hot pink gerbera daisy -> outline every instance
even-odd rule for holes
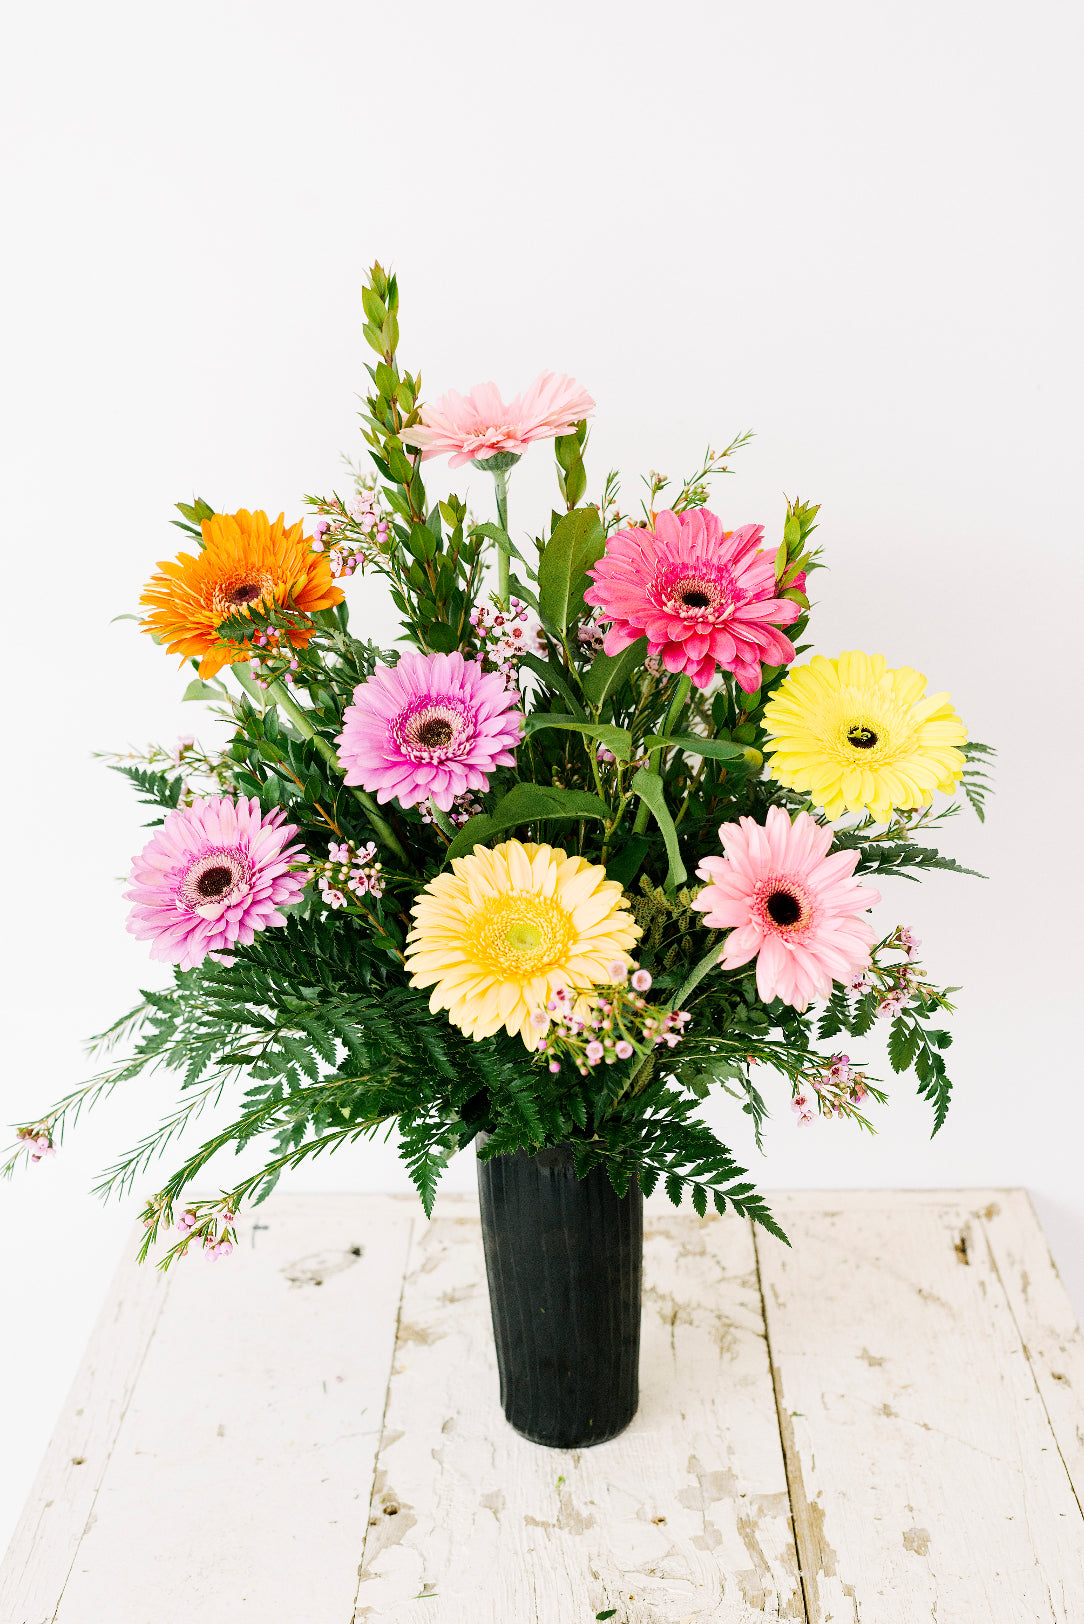
[[[422,449],[422,460],[449,454],[451,468],[476,460],[484,466],[494,456],[510,454],[519,457],[531,441],[552,438],[570,431],[574,425],[594,410],[595,402],[572,378],[543,371],[525,391],[506,405],[493,382],[476,385],[466,397],[453,390],[422,409],[421,423],[402,432],[404,442]]]
[[[747,816],[721,826],[719,835],[727,857],[705,857],[695,872],[709,883],[691,905],[705,914],[705,926],[730,930],[719,962],[732,969],[757,956],[756,977],[759,996],[766,1002],[777,996],[802,1011],[812,997],[827,998],[834,982],[848,983],[869,964],[874,931],[864,914],[881,899],[877,891],[851,879],[859,854],[852,850],[828,854],[833,833],[802,811],[793,823],[782,807],[770,807],[763,827]]]
[[[252,943],[256,930],[287,923],[279,908],[297,901],[306,886],[305,876],[290,872],[291,861],[302,855],[302,847],[287,844],[298,828],[284,822],[285,813],[278,807],[264,817],[257,799],[217,797],[171,811],[146,847],[133,861],[126,898],[133,902],[126,928],[139,939],[152,941],[151,958],[177,963],[186,970],[195,967],[210,953],[224,953],[236,945]]]
[[[657,514],[654,530],[627,527],[608,541],[605,554],[589,573],[595,584],[584,594],[586,602],[599,608],[599,620],[612,622],[603,642],[606,654],[614,655],[646,634],[649,656],[659,656],[666,671],[688,674],[696,687],[706,688],[718,667],[734,673],[744,692],[755,692],[761,684],[761,662],[780,666],[795,658],[791,641],[775,628],[795,621],[802,611],[794,601],[776,597],[774,558],[758,551],[764,527],[750,524],[727,534],[717,516],[702,507],[679,515],[667,510]]]
[[[424,655],[408,650],[394,668],[378,667],[371,678],[354,689],[353,702],[345,711],[343,732],[336,741],[347,784],[362,786],[382,803],[396,797],[405,808],[430,799],[445,812],[464,791],[485,789],[495,765],[514,765],[513,747],[519,742],[523,723],[518,692],[508,689],[500,673],[485,673],[479,660],[466,660],[459,652]]]

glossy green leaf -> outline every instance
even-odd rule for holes
[[[669,860],[668,882],[676,886],[684,883],[688,876],[680,855],[676,828],[666,801],[664,782],[659,774],[644,767],[638,770],[631,782],[631,790],[646,803],[662,834]]]
[[[586,572],[605,552],[605,535],[596,508],[588,507],[571,511],[558,523],[541,557],[538,574],[540,611],[562,632],[583,611],[583,595],[589,584]]]
[[[583,707],[559,667],[532,654],[528,653],[521,656],[521,664],[539,676],[552,690],[561,694],[575,711],[583,715]]]
[[[476,844],[487,842],[492,835],[525,824],[548,819],[575,819],[590,818],[605,822],[609,819],[609,810],[602,800],[585,792],[559,789],[549,786],[521,783],[516,785],[502,799],[491,814],[482,814],[470,819],[453,840],[446,855],[448,859],[468,854]]]
[[[632,755],[632,736],[628,730],[614,725],[586,722],[573,717],[537,712],[527,718],[525,731],[528,736],[547,728],[554,728],[575,731],[598,741],[620,761],[629,761]]]
[[[229,697],[226,689],[218,684],[208,684],[196,679],[189,683],[182,697],[182,701],[220,702]]]
[[[648,641],[644,636],[614,657],[599,653],[583,679],[584,693],[591,704],[600,708],[607,697],[618,690],[631,673],[643,665],[647,653]]]
[[[525,602],[538,613],[539,609],[538,601],[532,590],[524,585],[518,577],[510,574],[509,581],[510,594]]]
[[[649,749],[674,747],[682,749],[685,753],[716,759],[728,759],[742,756],[744,752],[741,746],[728,741],[683,734],[670,736],[650,735],[646,737],[644,743]]]
[[[494,541],[502,551],[526,563],[523,555],[504,529],[493,523],[487,522],[482,524],[472,526],[472,534],[484,536]]]
[[[433,622],[425,628],[425,638],[431,650],[438,652],[450,653],[459,647],[460,637],[453,627],[443,622]]]
[[[618,849],[607,858],[606,866],[608,878],[617,880],[623,887],[627,888],[636,875],[650,847],[650,842],[646,836],[631,834]]]

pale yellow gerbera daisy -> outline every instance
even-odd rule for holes
[[[816,655],[808,664],[791,669],[763,711],[772,778],[789,787],[808,794],[830,819],[867,810],[877,822],[888,823],[894,809],[905,810],[929,805],[934,788],[952,794],[965,767],[965,757],[958,747],[967,741],[967,731],[945,692],[925,697],[926,677],[909,667],[887,668],[885,657],[851,650],[832,660]]]
[[[542,1009],[557,986],[572,989],[611,983],[615,961],[630,966],[629,950],[641,934],[618,882],[606,879],[606,869],[553,847],[512,840],[452,861],[453,873],[440,873],[421,891],[413,908],[415,923],[408,936],[407,963],[413,987],[433,986],[430,1010],[447,1010],[450,1021],[475,1040],[493,1035],[503,1025],[509,1035],[520,1033],[527,1048],[535,1049],[540,1034],[531,1023],[531,1014]]]

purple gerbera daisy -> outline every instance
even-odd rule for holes
[[[285,813],[279,807],[263,817],[258,799],[217,797],[172,811],[143,851],[134,859],[130,876],[132,888],[124,894],[133,904],[126,928],[139,939],[152,941],[151,956],[191,969],[211,953],[222,954],[236,945],[252,943],[256,930],[287,923],[279,908],[297,901],[305,887],[305,876],[290,871],[291,862],[302,855],[302,847],[287,844],[298,828],[284,822]]]
[[[610,622],[603,649],[611,657],[646,634],[649,656],[658,656],[667,672],[688,674],[696,687],[707,687],[718,667],[734,673],[742,690],[752,693],[761,685],[761,664],[783,665],[794,659],[794,647],[778,627],[794,622],[802,612],[796,602],[778,597],[773,557],[760,551],[763,528],[752,524],[727,533],[716,515],[704,508],[678,514],[667,510],[656,514],[654,529],[624,528],[608,541],[604,555],[589,573],[595,583],[584,595],[585,602],[598,608],[600,623]]]
[[[394,668],[378,667],[371,678],[354,689],[353,702],[345,711],[343,731],[336,740],[347,784],[361,786],[383,803],[395,797],[405,808],[431,799],[440,810],[449,811],[457,795],[486,788],[495,765],[515,765],[512,750],[522,734],[519,692],[507,688],[500,673],[485,673],[479,660],[465,660],[459,652],[424,655],[408,650]]]

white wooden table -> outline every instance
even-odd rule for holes
[[[745,1624],[773,1618],[820,1624],[1080,1624],[1084,1617],[1084,1344],[1024,1191],[791,1193],[774,1198],[793,1251],[731,1216],[698,1218],[654,1196],[647,1205],[640,1413],[621,1438],[580,1452],[537,1448],[512,1433],[500,1411],[476,1202],[443,1194],[429,1223],[413,1196],[275,1197],[244,1223],[234,1257],[215,1263],[193,1256],[165,1275],[124,1261],[0,1575],[0,1624],[479,1624],[585,1624],[612,1607],[615,1624]]]

